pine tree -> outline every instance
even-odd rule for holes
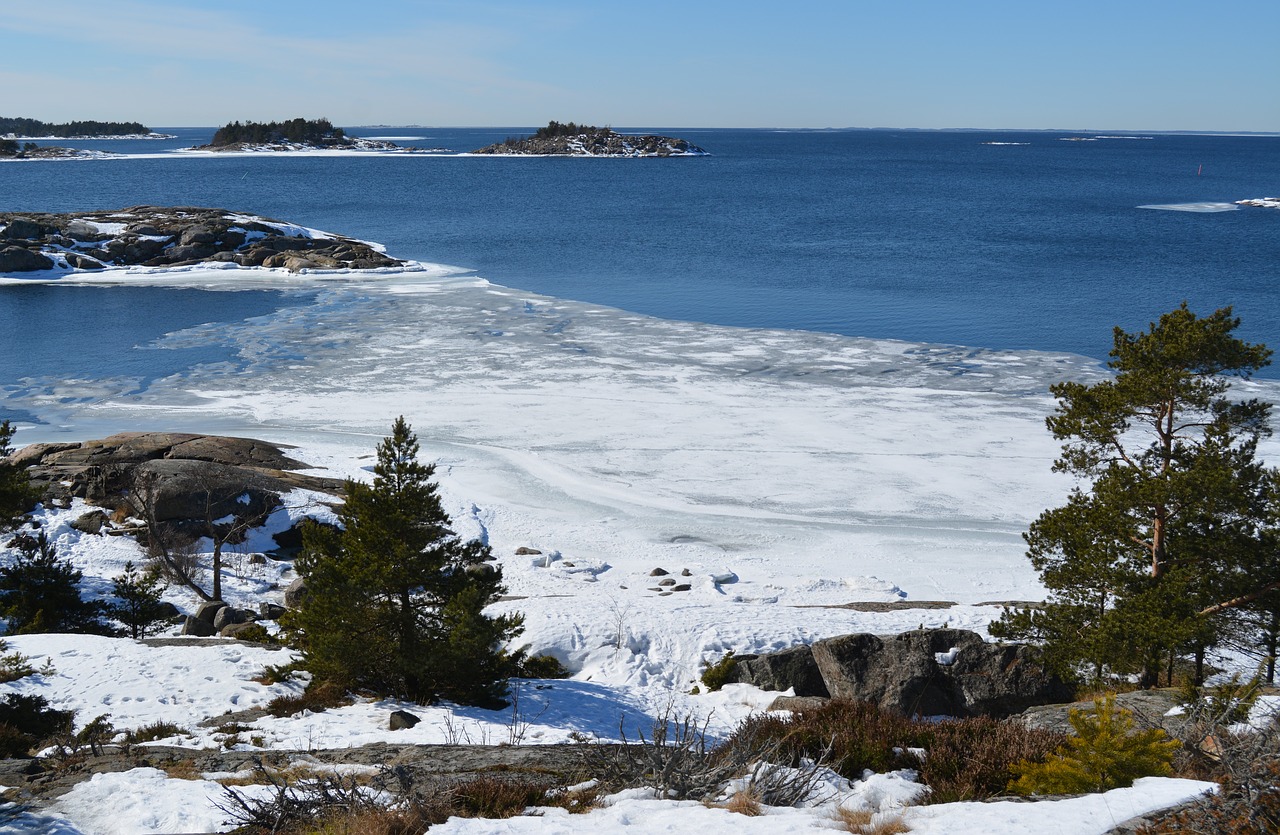
[[[25,469],[7,462],[6,458],[13,452],[10,443],[15,431],[8,420],[0,421],[0,530],[11,527],[14,521],[33,507],[37,498],[35,492],[31,487]]]
[[[1052,755],[1043,763],[1022,762],[1014,770],[1020,775],[1009,787],[1018,794],[1071,794],[1106,791],[1131,785],[1140,777],[1169,775],[1172,770],[1172,756],[1180,743],[1168,739],[1161,728],[1136,731],[1131,711],[1117,708],[1113,693],[1094,701],[1093,711],[1070,709],[1068,720],[1075,731],[1059,754]]]
[[[1081,481],[1064,506],[1045,511],[1027,531],[1028,555],[1052,595],[1043,610],[1009,611],[992,629],[993,636],[1042,639],[1050,662],[1067,674],[1086,664],[1095,680],[1110,674],[1138,673],[1145,686],[1153,686],[1179,655],[1192,654],[1198,662],[1237,620],[1215,617],[1228,610],[1259,604],[1280,584],[1276,539],[1277,473],[1255,460],[1258,441],[1269,434],[1270,403],[1229,399],[1229,376],[1246,378],[1270,362],[1271,350],[1234,337],[1239,322],[1227,307],[1200,319],[1184,305],[1134,335],[1116,327],[1111,363],[1114,378],[1089,386],[1069,381],[1050,387],[1060,404],[1046,425],[1064,445],[1054,468]]]
[[[68,632],[109,633],[109,628],[102,622],[103,606],[95,601],[86,601],[81,598],[79,589],[82,573],[69,563],[59,558],[55,548],[42,530],[35,536],[24,534],[15,539],[19,553],[12,565],[0,566],[0,616],[7,620],[9,634]]]
[[[502,594],[501,571],[472,570],[491,556],[487,544],[461,541],[453,532],[431,479],[435,467],[418,462],[418,441],[403,418],[397,419],[390,435],[379,444],[372,485],[348,480],[345,505],[339,512],[341,531],[315,525],[307,526],[298,567],[308,586],[301,608],[287,615],[285,624],[316,678],[425,702],[445,697],[464,704],[498,704],[517,659],[502,652],[501,643],[519,633],[522,620],[520,616],[487,616],[482,611]]]
[[[126,626],[132,638],[136,639],[144,637],[166,618],[168,609],[160,599],[164,584],[156,572],[139,572],[132,561],[126,563],[124,573],[113,579],[113,593],[119,602],[108,606],[109,615]]]

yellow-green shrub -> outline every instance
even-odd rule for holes
[[[1071,794],[1102,791],[1129,786],[1138,778],[1148,776],[1166,776],[1172,772],[1172,756],[1179,743],[1168,739],[1162,729],[1135,730],[1132,712],[1117,708],[1113,693],[1095,701],[1092,710],[1070,710],[1069,721],[1076,733],[1058,752],[1041,763],[1022,761],[1013,770],[1020,776],[1010,784],[1010,789],[1020,795]]]

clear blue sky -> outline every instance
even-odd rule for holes
[[[989,127],[1164,130],[1280,131],[1280,1],[1185,2],[1181,0],[1078,0],[1071,2],[956,0],[820,0],[554,1],[271,0],[39,0],[5,3],[0,24],[0,115],[59,121],[77,118],[137,120],[153,126],[217,125],[232,120],[327,116],[338,124],[533,126],[552,119],[621,126],[712,127]]]

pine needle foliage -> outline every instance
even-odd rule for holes
[[[160,598],[165,584],[159,574],[153,571],[141,571],[130,561],[125,564],[125,572],[114,578],[112,591],[118,601],[108,607],[112,617],[123,624],[132,638],[140,639],[157,630],[165,620],[169,610]]]
[[[60,558],[44,532],[40,531],[36,536],[22,534],[13,540],[19,551],[12,565],[0,566],[0,618],[6,619],[9,634],[47,633],[56,632],[107,634],[112,630],[101,620],[106,610],[100,602],[82,600],[79,587],[83,574],[70,563]]]
[[[12,526],[15,521],[33,507],[37,499],[36,493],[31,486],[25,469],[10,463],[6,460],[13,451],[11,441],[15,431],[8,420],[0,421],[0,530],[4,530]]]
[[[1093,710],[1070,710],[1069,722],[1077,734],[1069,739],[1060,751],[1041,763],[1022,762],[1014,769],[1020,776],[1010,784],[1010,790],[1023,795],[1073,794],[1105,791],[1130,786],[1137,778],[1149,776],[1168,776],[1172,771],[1172,757],[1180,743],[1169,739],[1162,729],[1135,730],[1132,711],[1117,708],[1113,693],[1095,701]]]
[[[300,608],[281,619],[292,641],[303,651],[305,663],[318,680],[425,702],[446,699],[465,704],[495,706],[502,703],[508,679],[518,669],[519,653],[505,653],[501,645],[521,631],[521,615],[488,616],[482,611],[503,593],[500,570],[468,570],[490,558],[489,546],[479,541],[464,542],[453,532],[432,479],[435,466],[418,462],[419,442],[402,416],[378,447],[373,483],[346,482],[347,501],[339,513],[341,530],[314,525],[307,526],[297,568],[307,581],[307,594]]]

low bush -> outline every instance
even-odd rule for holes
[[[1018,763],[1039,761],[1064,743],[1065,736],[1054,732],[1029,729],[1019,723],[988,718],[969,718],[932,722],[908,718],[864,702],[832,701],[816,709],[798,711],[789,718],[772,715],[756,716],[744,722],[725,745],[743,745],[745,739],[755,739],[752,745],[760,749],[776,743],[783,762],[794,764],[824,756],[827,765],[848,779],[861,779],[864,770],[883,772],[903,768],[918,769],[921,781],[931,789],[923,802],[934,803],[983,799],[1004,794]],[[924,750],[924,757],[912,752]]]
[[[544,654],[523,658],[518,667],[517,677],[531,679],[567,679],[571,674],[558,659],[553,656]]]
[[[703,671],[700,678],[703,684],[712,692],[719,691],[729,680],[736,668],[736,663],[732,652],[727,652],[720,660],[707,666]]]
[[[345,688],[332,682],[312,682],[301,694],[294,696],[281,696],[273,698],[265,707],[271,715],[278,717],[292,716],[305,710],[320,712],[331,708],[349,705],[354,701]]]
[[[30,748],[50,738],[70,733],[75,712],[58,710],[49,707],[48,701],[41,696],[9,693],[0,702],[0,727],[5,728],[0,734],[6,757],[24,756]]]
[[[303,711],[318,713],[332,707],[342,707],[355,701],[343,686],[327,681],[314,681],[299,695],[279,695],[266,704],[266,711],[272,716],[292,716]]]
[[[160,720],[138,728],[125,731],[125,744],[134,744],[153,741],[181,735],[189,735],[188,731],[173,723]]]
[[[984,799],[1004,794],[1019,762],[1041,762],[1066,741],[1065,735],[1050,730],[1030,729],[1016,721],[1003,721],[985,717],[942,721],[928,729],[929,738],[925,745],[928,754],[919,763],[920,780],[932,789],[924,802],[931,804]]]

